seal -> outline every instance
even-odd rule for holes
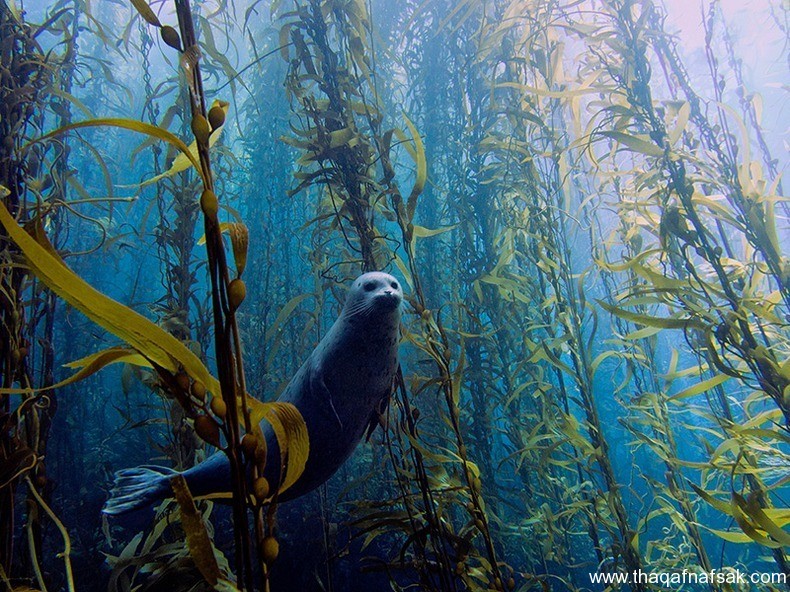
[[[304,495],[327,481],[350,456],[367,431],[368,438],[379,422],[380,413],[391,395],[398,364],[400,309],[403,295],[400,283],[391,275],[380,272],[368,272],[356,279],[350,288],[340,316],[294,376],[278,400],[294,404],[306,423],[310,447],[305,469],[296,482],[278,497],[278,501],[287,501]],[[172,495],[169,480],[177,471],[159,466],[143,466],[117,471],[111,495],[103,509],[104,514],[117,515],[143,508]],[[219,452],[182,473],[194,497],[230,491],[231,478],[229,460],[223,452]],[[264,420],[261,425],[267,448],[267,460],[264,474],[274,491],[280,482],[279,446],[271,426]]]

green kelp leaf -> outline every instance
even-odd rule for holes
[[[182,368],[190,377],[203,383],[212,394],[220,395],[219,384],[199,359],[186,345],[140,314],[99,292],[88,284],[67,267],[50,246],[45,248],[17,224],[4,204],[0,203],[0,223],[25,256],[32,272],[52,291],[97,324],[125,342],[151,362],[171,372],[175,372]]]
[[[761,506],[757,497],[751,494],[748,499],[733,491],[732,497],[734,506],[736,505],[743,514],[748,517],[753,524],[763,530],[777,543],[782,546],[790,546],[790,535],[782,529],[780,525],[775,522],[769,517]]]
[[[265,343],[270,343],[270,346],[267,358],[267,365],[270,364],[279,350],[282,344],[282,340],[275,338],[279,333],[294,311],[303,301],[313,294],[301,294],[288,301],[279,312],[273,323],[266,332],[264,339]]]
[[[450,231],[457,227],[459,225],[455,224],[454,225],[442,227],[434,229],[430,229],[417,225],[413,225],[413,236],[417,238],[425,238],[435,236],[442,233]]]
[[[632,151],[651,156],[660,157],[664,155],[664,150],[648,140],[635,136],[615,131],[604,131],[599,134],[614,140],[619,143],[624,145]]]
[[[408,222],[413,219],[417,203],[417,199],[423,190],[427,180],[427,163],[424,145],[417,129],[408,117],[404,113],[404,119],[411,135],[414,146],[413,148],[406,143],[407,149],[416,164],[416,175],[415,182],[408,198],[406,207]],[[404,134],[396,132],[400,140],[405,140]]]
[[[214,552],[213,547],[201,514],[197,509],[185,479],[180,473],[169,480],[179,507],[182,525],[186,536],[189,552],[195,564],[207,582],[213,586],[220,579],[221,573]]]
[[[197,150],[195,145],[194,152],[180,139],[166,129],[140,121],[121,118],[99,118],[69,124],[42,136],[30,143],[36,143],[74,129],[93,127],[116,127],[142,133],[168,142],[180,151],[179,157],[175,158],[174,165],[183,158],[185,162],[184,166],[179,170],[185,170],[191,164],[203,177],[203,172],[197,159]],[[157,179],[174,174],[169,171],[155,178]],[[145,185],[154,181],[148,180]]]
[[[295,483],[304,471],[310,449],[309,436],[305,422],[297,408],[292,403],[280,402],[268,402],[264,403],[248,396],[247,405],[250,410],[250,420],[263,440],[259,425],[264,418],[271,426],[276,436],[281,455],[281,465],[285,470],[285,477],[281,482],[278,492],[282,493]]]
[[[139,13],[148,23],[157,27],[162,27],[161,23],[156,15],[149,5],[143,0],[130,0],[132,4]]]
[[[18,388],[0,389],[0,394],[18,394],[38,392],[57,389],[82,380],[92,375],[107,366],[116,363],[126,363],[150,368],[151,364],[141,355],[132,349],[120,347],[112,347],[64,365],[69,368],[79,368],[78,372],[55,384],[37,389],[27,388]]]
[[[701,330],[705,330],[705,325],[699,321],[692,319],[651,317],[652,316],[631,312],[609,304],[600,300],[596,300],[599,306],[611,314],[632,322],[643,325],[663,329],[681,329],[696,328]]]
[[[274,337],[299,304],[307,298],[312,296],[312,294],[302,294],[293,298],[285,304],[270,327],[267,331],[264,337],[265,341],[269,341],[274,338]]]
[[[770,548],[779,548],[783,546],[782,544],[773,540],[767,536],[767,534],[758,529],[755,524],[753,524],[748,515],[744,513],[740,505],[736,500],[741,496],[733,491],[733,499],[731,503],[732,510],[732,514],[736,522],[743,532],[750,537],[753,541]]]
[[[64,90],[52,86],[48,87],[48,93],[66,100],[74,105],[84,113],[87,118],[94,118],[95,116],[92,112],[84,103],[74,96]]]

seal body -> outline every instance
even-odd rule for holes
[[[362,274],[352,285],[340,316],[294,376],[278,400],[294,404],[305,421],[310,443],[309,454],[304,471],[296,482],[278,497],[281,502],[296,498],[314,489],[328,480],[351,454],[367,430],[373,431],[392,391],[398,363],[400,308],[403,296],[400,284],[392,275],[380,272]],[[119,471],[115,477],[115,485],[103,510],[104,514],[120,514],[139,509],[171,495],[169,480],[176,472],[162,467],[145,466]],[[193,495],[198,496],[230,491],[231,479],[229,461],[224,453],[218,452],[202,463],[182,473]],[[264,420],[261,426],[267,444],[267,460],[264,474],[273,490],[281,483],[279,446],[271,426]]]

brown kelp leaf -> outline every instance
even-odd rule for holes
[[[2,489],[12,482],[17,480],[36,465],[37,460],[37,456],[30,448],[24,447],[13,452],[6,458],[0,461],[0,489]]]
[[[220,570],[213,550],[213,546],[200,513],[197,509],[185,479],[182,475],[176,475],[169,480],[179,507],[182,525],[185,533],[190,554],[198,569],[209,584],[215,585],[221,576]]]
[[[271,402],[263,403],[253,398],[248,396],[247,404],[250,409],[250,418],[253,425],[257,426],[263,418],[271,425],[276,437],[281,453],[282,464],[285,468],[285,477],[281,481],[278,491],[282,493],[295,483],[303,472],[310,452],[310,443],[306,425],[298,409],[290,403],[278,402]]]
[[[249,242],[249,231],[247,226],[242,223],[233,223],[230,228],[230,236],[234,259],[236,265],[237,275],[240,277],[246,267]]]
[[[143,0],[130,0],[133,5],[139,13],[148,23],[157,27],[162,27],[161,23],[156,15],[149,5]]]
[[[149,361],[173,373],[181,368],[194,379],[203,383],[212,394],[220,394],[218,381],[214,378],[196,355],[183,343],[140,314],[97,291],[69,269],[51,248],[45,248],[19,226],[4,205],[0,202],[0,223],[25,256],[32,272],[57,295],[99,325],[127,343]]]

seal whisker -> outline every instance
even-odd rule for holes
[[[373,306],[369,301],[364,301],[354,305],[348,309],[344,311],[344,316],[347,318],[355,316],[361,314],[365,314],[371,310]]]

